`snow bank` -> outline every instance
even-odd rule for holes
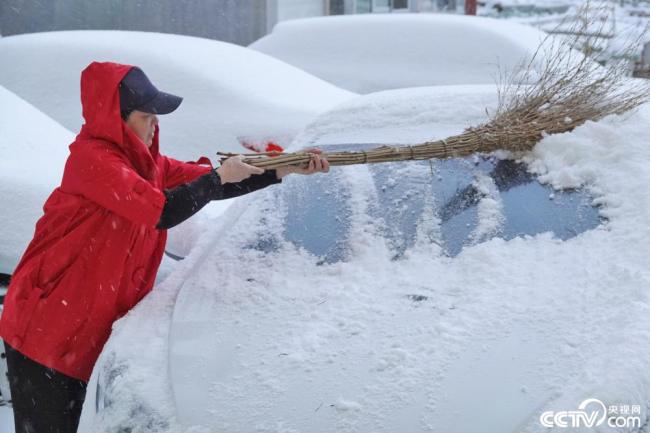
[[[253,43],[249,47],[285,61],[336,85],[357,92],[364,93],[395,88],[449,84],[483,84],[494,83],[500,70],[510,70],[535,51],[545,34],[531,27],[496,19],[438,14],[378,14],[370,15],[320,17],[287,21],[277,24],[272,33]]]
[[[42,207],[52,190],[59,185],[68,153],[68,146],[74,139],[74,135],[49,117],[13,93],[0,86],[0,154],[4,155],[0,161],[0,189],[3,200],[2,212],[0,212],[0,225],[3,229],[0,245],[0,273],[12,273],[20,257],[33,236],[35,224],[42,214]]]
[[[113,403],[93,421],[93,406],[84,406],[85,431],[115,431],[130,425],[148,426],[148,431],[200,433],[213,431],[246,432],[410,432],[547,431],[537,420],[542,409],[573,410],[588,396],[609,405],[640,405],[642,424],[647,418],[646,402],[650,400],[650,302],[646,288],[650,286],[650,272],[647,267],[650,208],[650,147],[650,104],[635,113],[590,122],[570,133],[546,137],[532,152],[520,155],[541,179],[559,188],[582,186],[590,190],[608,223],[563,242],[548,233],[505,241],[498,238],[466,248],[455,259],[443,255],[436,243],[436,216],[418,222],[419,242],[400,260],[394,260],[370,212],[378,197],[367,166],[335,168],[328,174],[345,182],[341,193],[350,204],[350,259],[327,265],[282,239],[281,227],[287,204],[275,191],[301,179],[296,176],[231,206],[186,262],[117,324],[93,376]],[[467,117],[439,114],[438,119],[456,120],[428,133],[436,137],[479,118],[479,107],[468,103]],[[306,142],[336,134],[333,113],[330,122],[316,122]],[[249,246],[264,238],[276,243],[275,252],[265,254]],[[363,139],[364,110],[350,111],[346,129],[359,116],[358,138]],[[390,92],[372,96],[376,104],[388,103]],[[493,203],[482,212],[492,219],[499,203]],[[412,110],[404,110],[402,122],[407,130]],[[427,105],[412,94],[414,111]],[[495,95],[477,95],[477,105]],[[422,113],[434,125],[434,110]],[[481,184],[488,193],[493,186]]]
[[[184,97],[183,103],[173,114],[161,116],[161,151],[179,159],[192,160],[203,154],[214,159],[216,150],[241,151],[240,141],[262,142],[271,139],[284,144],[317,114],[348,98],[352,95],[282,62],[246,48],[214,40],[166,34],[118,31],[65,31],[40,33],[5,37],[0,40],[0,57],[6,67],[0,68],[0,83],[34,105],[72,131],[78,131],[82,123],[79,89],[80,72],[92,61],[113,61],[140,66],[158,88]]]

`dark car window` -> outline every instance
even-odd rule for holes
[[[415,244],[419,227],[430,230],[430,241],[438,243],[448,255],[455,256],[466,246],[485,241],[495,236],[510,239],[518,236],[552,232],[559,238],[565,240],[599,225],[601,221],[597,208],[591,205],[591,197],[584,189],[576,189],[557,191],[547,185],[540,184],[523,163],[489,156],[475,157],[442,160],[397,162],[367,165],[375,191],[368,212],[377,232],[386,239],[395,259],[399,259],[407,249]],[[348,248],[352,210],[350,200],[350,189],[356,186],[340,170],[365,170],[367,167],[334,168],[328,175],[303,176],[295,175],[287,178],[274,194],[280,194],[285,207],[284,228],[282,233],[267,233],[259,237],[249,246],[265,251],[275,250],[278,235],[319,257],[321,262],[329,263],[346,260],[350,253]],[[499,204],[498,223],[485,233],[480,230],[479,206],[486,197]],[[320,146],[324,150],[357,150],[378,145]],[[488,192],[477,182],[477,178],[490,185]]]

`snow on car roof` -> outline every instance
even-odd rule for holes
[[[80,72],[92,61],[113,61],[140,66],[159,89],[185,97],[177,112],[161,117],[161,151],[179,159],[192,160],[204,155],[214,158],[217,150],[240,151],[239,138],[255,142],[269,139],[286,142],[317,114],[353,95],[289,65],[253,50],[224,42],[194,37],[156,33],[121,31],[61,31],[3,37],[0,41],[0,57],[9,67],[0,68],[0,83],[34,105],[72,131],[78,131],[82,123],[79,89]]]
[[[501,72],[512,69],[537,49],[545,34],[531,27],[503,20],[443,14],[369,14],[321,17],[284,21],[276,25],[272,33],[251,44],[251,48],[275,57],[346,89],[361,93],[397,88],[446,84],[493,84]]]
[[[2,241],[0,245],[0,272],[10,274],[17,264],[22,253],[27,246],[34,232],[35,223],[42,214],[42,207],[52,190],[59,185],[68,151],[68,145],[75,139],[72,133],[33,106],[0,85],[0,152],[3,156],[0,160],[0,188],[2,192],[3,204],[0,214],[0,225],[3,229]]]
[[[351,98],[314,118],[292,142],[291,150],[304,146],[327,144],[371,143],[396,144],[416,144],[430,140],[444,138],[461,132],[469,126],[475,126],[487,120],[486,110],[494,110],[497,102],[497,87],[493,84],[488,85],[457,85],[416,87],[381,91]]]

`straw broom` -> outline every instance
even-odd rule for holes
[[[579,39],[583,47],[591,47],[592,42],[581,37],[587,30],[582,28],[594,24],[583,19],[574,29],[576,37],[571,41],[546,38],[529,61],[508,76],[504,76],[498,92],[499,100],[497,112],[485,124],[468,128],[461,134],[446,138],[408,146],[383,146],[364,151],[323,152],[321,156],[327,159],[331,166],[338,166],[467,156],[479,152],[490,152],[500,149],[511,151],[529,151],[546,135],[568,132],[588,121],[596,121],[612,114],[621,114],[646,102],[650,93],[650,88],[646,81],[629,79],[627,63],[615,62],[603,67],[594,62],[591,57],[573,49]],[[244,162],[261,168],[272,169],[287,165],[306,166],[312,156],[308,152],[300,151],[291,153],[275,152],[244,154]],[[624,58],[637,49],[638,39],[628,43],[624,48]],[[533,67],[545,51],[546,55],[538,68]],[[223,160],[236,154],[219,152]],[[538,79],[528,84],[536,73],[540,73]]]

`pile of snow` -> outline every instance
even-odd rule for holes
[[[163,432],[203,433],[212,431],[407,432],[549,431],[538,422],[541,410],[575,410],[585,398],[596,398],[609,405],[640,406],[640,422],[645,424],[650,393],[650,317],[648,246],[650,209],[650,147],[650,104],[633,113],[590,122],[569,133],[546,137],[533,151],[520,155],[541,179],[558,188],[587,187],[608,220],[604,225],[563,242],[548,233],[505,241],[497,238],[464,249],[460,255],[450,259],[426,234],[436,233],[436,217],[420,221],[421,238],[402,260],[394,260],[370,213],[377,195],[367,166],[333,168],[330,174],[346,183],[343,193],[351,204],[350,260],[326,264],[281,238],[285,204],[275,186],[232,205],[185,263],[117,324],[90,382],[101,385],[102,412],[95,418],[94,391],[85,406],[82,433],[112,431],[143,424]],[[437,120],[455,121],[436,131],[433,107],[422,112],[431,136],[441,136],[479,118],[479,107],[469,108],[467,117],[440,114]],[[407,132],[411,116],[437,97],[431,89],[418,101],[414,90],[402,91],[416,100],[405,109],[399,121]],[[340,113],[311,126],[315,140],[335,133],[335,117]],[[266,235],[277,235],[277,251],[265,254],[248,246]],[[357,116],[361,125],[373,123],[361,108],[348,111],[348,128]],[[399,91],[371,96],[380,107]],[[477,92],[477,105],[495,96]],[[483,211],[489,219],[499,204],[494,203]],[[300,177],[289,177],[286,182],[300,182]],[[440,112],[454,104],[450,99]]]
[[[0,247],[0,272],[10,274],[14,269],[33,235],[35,223],[43,213],[42,207],[52,190],[59,185],[68,153],[68,146],[74,139],[74,135],[49,117],[13,93],[0,86],[0,152],[3,156],[0,160],[0,188],[3,199],[3,206],[0,215],[0,225],[3,229]]]
[[[374,15],[336,16],[301,19],[282,22],[275,26],[273,32],[250,45],[254,49],[285,61],[336,85],[360,93],[397,88],[446,84],[493,84],[500,72],[513,69],[536,50],[545,34],[533,28],[507,21],[486,18],[436,14],[380,14]]]
[[[140,66],[159,89],[182,96],[184,100],[179,109],[169,115],[160,116],[161,128],[161,152],[180,159],[193,160],[202,154],[215,159],[215,151],[241,151],[240,141],[259,142],[273,140],[285,145],[314,116],[353,95],[282,62],[244,47],[207,39],[166,34],[122,31],[65,31],[39,33],[5,37],[0,40],[0,55],[4,65],[0,70],[0,84],[11,90],[72,131],[78,131],[82,123],[79,84],[81,71],[92,61],[112,61]]]

